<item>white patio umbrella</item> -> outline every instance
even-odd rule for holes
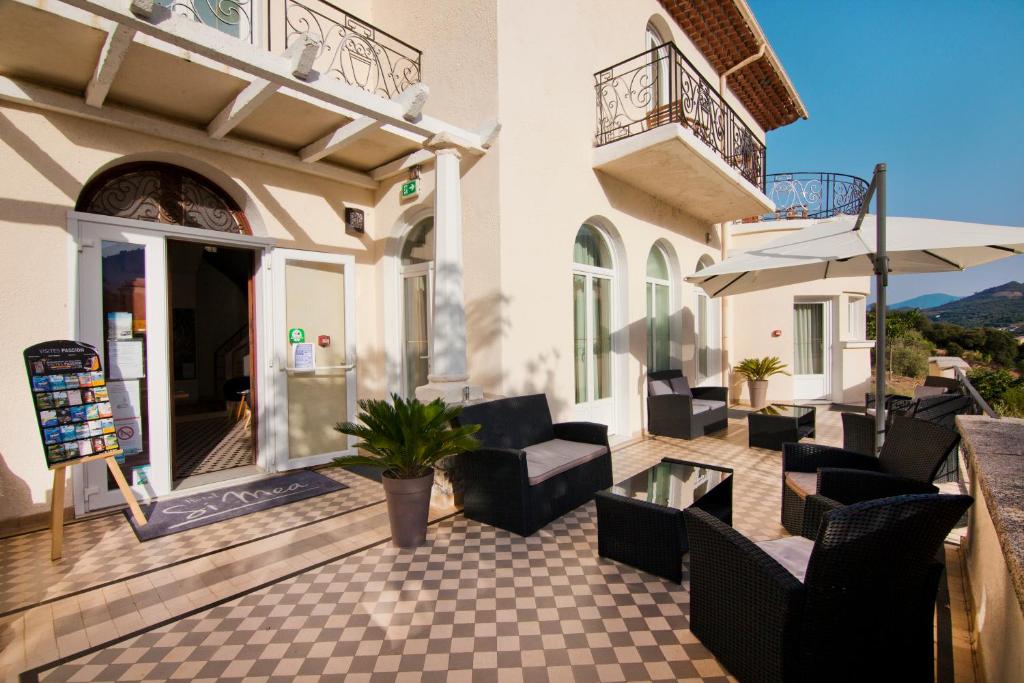
[[[887,217],[885,206],[885,164],[878,164],[858,216],[841,216],[825,219],[690,275],[686,280],[699,286],[712,297],[749,292],[822,279],[856,276],[875,275],[878,318],[876,328],[876,358],[881,359],[876,374],[876,426],[879,446],[884,435],[885,413],[883,397],[885,392],[885,338],[886,290],[888,275],[958,271],[1018,254],[1024,254],[1024,228],[918,218]],[[865,213],[875,192],[877,216]]]
[[[867,214],[858,230],[856,216],[841,216],[822,220],[692,274],[684,279],[700,286],[712,297],[748,292],[822,279],[873,275],[876,246],[875,215]],[[954,272],[1024,252],[1024,228],[986,225],[953,221],[889,216],[887,220],[887,249],[890,274]]]

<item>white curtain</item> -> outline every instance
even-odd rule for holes
[[[816,303],[794,304],[794,335],[795,339],[794,358],[794,370],[796,375],[819,375],[824,373],[824,341],[823,337],[824,305]]]

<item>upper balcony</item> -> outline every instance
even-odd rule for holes
[[[865,180],[851,175],[828,172],[769,173],[765,179],[766,194],[775,203],[775,209],[772,213],[745,218],[744,223],[777,220],[816,219],[827,218],[843,214],[850,215],[859,214],[870,183]]]
[[[257,0],[162,0],[158,4],[168,5],[172,12],[218,29],[226,34],[276,53],[284,52],[297,38],[310,34],[320,45],[313,69],[389,100],[420,80],[422,54],[420,50],[324,0],[280,0],[273,2]]]
[[[416,48],[324,0],[15,0],[13,0],[0,1],[0,101],[39,108],[285,168],[371,190],[415,166],[431,163],[437,144],[451,144],[472,155],[484,154],[498,132],[496,123],[471,131],[422,113],[430,90],[421,81],[422,53]]]
[[[708,222],[721,222],[772,211],[775,207],[764,193],[765,145],[673,43],[665,43],[594,74],[597,112],[594,167]]]

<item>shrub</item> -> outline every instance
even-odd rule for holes
[[[1000,399],[992,406],[1002,417],[1011,417],[1024,418],[1024,385],[1012,387],[1006,390]]]
[[[927,372],[928,364],[928,359],[932,349],[932,345],[922,337],[920,333],[914,330],[909,330],[891,342],[890,371],[895,374],[913,377],[923,376]]]
[[[978,368],[969,372],[967,376],[971,383],[982,397],[991,405],[998,403],[1007,391],[1015,386],[1021,386],[1021,380],[1017,379],[1007,369],[994,369]]]

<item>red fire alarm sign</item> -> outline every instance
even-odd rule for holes
[[[774,337],[779,337],[782,335],[782,331],[780,329],[776,329],[772,331],[771,335],[774,339]]]
[[[326,335],[319,335],[317,340],[319,347],[327,347],[331,344],[331,340],[330,336]]]

